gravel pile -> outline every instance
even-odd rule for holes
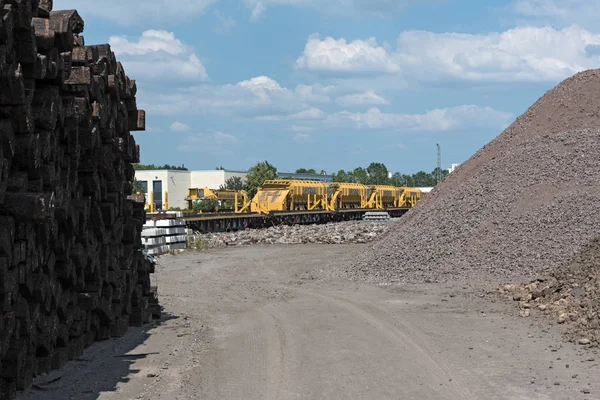
[[[600,229],[600,145],[600,70],[590,70],[575,75],[548,92],[502,133],[461,166],[394,226],[386,236],[359,254],[357,263],[349,273],[355,278],[383,282],[499,281],[532,279],[547,275],[556,268],[569,262],[581,248],[595,238]]]
[[[292,226],[284,225],[265,229],[247,230],[230,233],[212,233],[195,236],[207,247],[215,247],[241,245],[270,244],[302,244],[307,243],[328,244],[366,243],[372,241],[390,228],[391,223],[387,222],[352,222],[333,223],[318,225],[296,225]]]
[[[600,346],[600,239],[595,239],[567,265],[554,271],[548,279],[539,279],[529,283],[517,285],[513,284],[503,285],[499,290],[500,295],[518,303],[520,316],[525,317],[537,314],[547,316],[553,323],[564,325],[566,334],[570,340],[581,345]]]

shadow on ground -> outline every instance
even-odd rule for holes
[[[143,327],[130,327],[128,331],[123,337],[111,339],[95,343],[87,349],[81,357],[69,362],[61,369],[35,379],[32,388],[17,395],[17,400],[58,399],[83,399],[87,400],[98,399],[102,393],[116,391],[118,384],[128,382],[131,376],[141,372],[133,368],[133,364],[140,359],[147,358],[158,352],[146,353],[142,350],[144,342],[152,335],[153,331],[170,320],[178,319],[180,317],[163,311],[161,319],[152,322]]]

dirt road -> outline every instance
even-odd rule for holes
[[[37,387],[22,395],[22,399],[60,398],[95,399],[487,399],[600,399],[600,356],[562,341],[559,334],[552,330],[542,331],[532,320],[516,317],[506,305],[479,298],[470,291],[459,287],[425,286],[397,288],[379,288],[325,277],[330,265],[343,265],[349,255],[348,246],[305,245],[301,246],[243,247],[163,257],[157,277],[166,318],[160,325],[130,332],[125,338],[100,343],[61,371],[37,380]]]

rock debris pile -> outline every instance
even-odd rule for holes
[[[588,70],[565,80],[542,97],[502,133],[451,174],[431,193],[395,225],[386,237],[372,245],[369,251],[361,252],[359,261],[351,273],[355,277],[376,281],[414,282],[433,281],[478,280],[482,282],[533,279],[544,276],[565,264],[598,234],[600,195],[600,145],[600,70]]]
[[[567,264],[563,267],[557,269],[546,279],[538,279],[527,284],[505,284],[499,290],[500,295],[517,302],[521,316],[526,317],[538,313],[546,316],[556,323],[566,326],[566,334],[574,342],[583,345],[600,346],[600,238],[594,240],[588,245]]]
[[[387,231],[391,224],[387,222],[342,222],[317,225],[282,225],[264,229],[239,231],[232,233],[216,233],[196,235],[196,238],[205,243],[207,247],[219,247],[227,245],[232,246],[263,244],[303,244],[307,243],[328,244],[365,243],[372,241],[380,235]]]
[[[108,45],[86,46],[82,35],[84,22],[75,10],[52,11],[52,0],[4,0],[0,5],[0,313],[0,398],[13,399],[16,390],[30,387],[33,377],[58,368],[81,355],[85,347],[96,341],[123,334],[130,325],[139,325],[150,320],[157,311],[156,294],[149,281],[154,266],[141,252],[141,230],[145,219],[144,204],[128,199],[134,174],[131,163],[139,161],[139,149],[129,131],[144,130],[145,114],[136,107],[136,83],[128,78]]]

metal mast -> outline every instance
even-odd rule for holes
[[[437,145],[437,178],[437,183],[439,183],[442,179],[441,159],[441,148],[439,144],[435,144]]]

